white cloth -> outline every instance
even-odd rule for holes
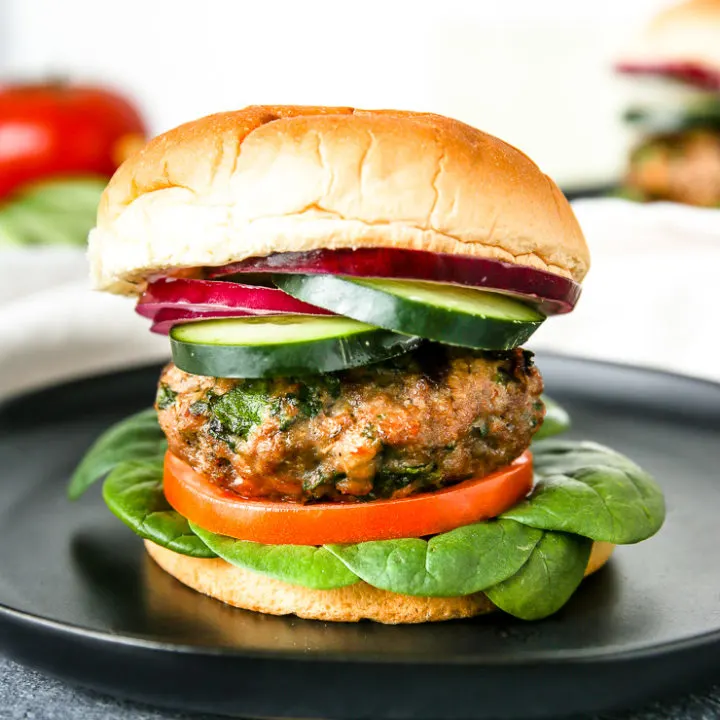
[[[57,382],[169,358],[169,346],[167,338],[151,334],[148,328],[148,321],[135,314],[132,300],[91,291],[89,287],[87,264],[83,252],[74,249],[60,250],[37,250],[0,251],[0,398]]]
[[[532,338],[529,347],[656,368],[720,381],[720,320],[718,316],[718,300],[720,296],[720,210],[692,208],[668,203],[643,205],[614,199],[576,201],[573,206],[587,239],[593,262],[574,313],[549,319]]]
[[[571,315],[548,319],[530,342],[529,347],[666,369],[720,381],[720,320],[717,313],[720,290],[720,212],[666,204],[640,205],[619,200],[583,200],[573,204],[590,245],[593,265],[578,306]],[[84,254],[74,248],[0,251],[0,397],[72,378],[169,358],[168,338],[150,334],[147,321],[133,313],[133,301],[90,291]]]

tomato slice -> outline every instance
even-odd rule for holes
[[[445,532],[461,526],[495,517],[513,506],[531,491],[533,479],[532,455],[527,451],[509,465],[487,476],[471,479],[441,490],[413,495],[403,499],[348,503],[321,503],[305,505],[287,502],[250,500],[241,499],[233,492],[217,485],[171,453],[166,453],[164,468],[164,489],[167,500],[174,509],[196,525],[214,533],[265,544],[317,545],[418,537]]]

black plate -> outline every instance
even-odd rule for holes
[[[666,491],[669,513],[665,529],[649,542],[620,549],[609,566],[586,582],[568,606],[551,619],[531,625],[499,615],[474,620],[422,626],[390,627],[371,624],[331,624],[265,616],[229,608],[183,587],[145,558],[139,541],[106,511],[96,488],[74,505],[64,499],[66,479],[90,441],[109,423],[150,403],[159,369],[149,368],[82,381],[17,399],[0,407],[0,628],[4,648],[20,660],[67,679],[115,694],[182,708],[248,716],[360,718],[534,718],[609,710],[702,684],[720,665],[720,385],[617,366],[544,356],[538,358],[550,392],[568,407],[575,421],[574,436],[594,438],[629,454],[657,476]]]

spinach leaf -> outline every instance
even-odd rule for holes
[[[69,499],[77,499],[95,482],[106,475],[121,463],[128,461],[161,459],[167,448],[166,439],[158,423],[156,410],[148,409],[123,420],[110,428],[97,440],[84,457],[71,478],[68,490]]]
[[[398,462],[395,468],[389,464],[378,471],[373,480],[373,489],[367,498],[389,498],[394,492],[415,482],[417,488],[431,485],[438,477],[437,467],[435,463],[428,463],[416,466],[401,466]]]
[[[159,410],[163,410],[168,409],[176,401],[178,393],[165,383],[161,383],[158,388],[156,399],[156,404]]]
[[[322,384],[312,384],[300,381],[297,394],[297,402],[301,415],[310,418],[314,417],[322,411],[324,406],[323,397],[323,388]]]
[[[428,541],[419,538],[367,542],[349,545],[327,545],[327,549],[363,580],[376,587],[402,594],[422,596],[458,596],[477,592],[508,578],[518,571],[528,559],[542,536],[542,532],[511,521],[502,520],[478,523],[435,536]]]
[[[569,414],[556,402],[546,395],[542,395],[542,401],[545,407],[545,415],[543,423],[538,431],[533,437],[533,441],[543,439],[566,432],[571,427],[571,422]]]
[[[216,438],[225,442],[234,449],[238,441],[246,440],[251,430],[261,422],[264,414],[270,406],[270,398],[268,392],[268,382],[264,380],[247,380],[225,394],[218,396],[209,397],[209,409],[213,417],[210,424],[210,431]]]
[[[554,440],[540,443],[533,450],[537,484],[530,497],[502,515],[535,528],[570,532],[596,540],[624,544],[639,542],[655,534],[662,526],[665,516],[665,506],[662,492],[651,476],[623,455],[595,443]]]
[[[358,582],[359,578],[323,547],[284,545],[266,545],[215,534],[191,524],[192,529],[203,542],[222,559],[239,567],[266,575],[285,582],[309,588],[327,590],[346,586]]]
[[[485,591],[489,599],[502,610],[516,617],[526,620],[538,620],[549,616],[563,607],[582,581],[593,543],[588,539],[562,533],[546,532],[535,547],[527,563],[513,576]]]
[[[103,484],[103,498],[112,512],[138,535],[176,552],[194,557],[207,558],[216,556],[191,529],[188,521],[170,506],[163,493],[163,466],[161,460],[127,462],[120,464],[112,471]]]

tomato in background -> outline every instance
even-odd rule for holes
[[[46,178],[97,175],[108,179],[123,160],[144,144],[146,129],[140,114],[128,100],[113,92],[100,88],[57,83],[53,84],[0,85],[0,200],[28,183]]]

